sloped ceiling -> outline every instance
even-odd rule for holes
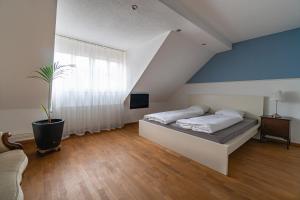
[[[221,37],[212,36],[214,31],[209,29],[201,29],[174,11],[157,0],[74,0],[58,0],[57,13],[56,33],[59,34],[87,41],[120,49],[125,50],[138,46],[165,32],[173,30],[181,29],[198,43],[207,43],[209,48],[220,48],[227,49],[231,47],[230,44]],[[138,5],[138,10],[132,10],[131,7],[134,4]]]
[[[203,46],[199,45],[192,40],[187,38],[183,34],[175,32],[171,32],[146,69],[135,86],[133,92],[137,93],[142,92],[146,92],[150,94],[150,100],[153,102],[159,102],[167,100],[170,95],[178,88],[186,82],[199,68],[199,66],[204,65],[215,53],[209,50]]]
[[[149,65],[167,38],[171,32],[167,32],[160,35],[159,35],[151,40],[145,42],[145,43],[141,44],[137,47],[132,48],[126,51],[127,73],[127,95],[129,94],[136,84],[145,70]]]
[[[58,0],[56,32],[58,34],[83,40],[124,50],[127,52],[128,80],[128,92],[135,91],[149,92],[152,100],[163,100],[177,86],[186,82],[193,74],[198,69],[200,64],[207,62],[207,58],[219,52],[231,49],[231,43],[208,27],[203,28],[191,22],[164,4],[157,0],[87,0],[83,1],[79,0]],[[160,77],[156,74],[167,75],[171,71],[174,77],[166,76],[157,81],[154,77]],[[131,7],[134,3],[138,6],[138,10],[132,10]],[[181,33],[173,34],[176,29],[181,29]],[[175,54],[177,58],[173,58]]]
[[[300,27],[300,0],[159,0],[197,24],[201,24],[209,27],[219,34],[233,43],[275,33]]]
[[[130,71],[131,81],[129,91],[136,92],[149,92],[152,101],[165,101],[177,88],[182,85],[214,55],[220,52],[230,50],[232,42],[235,42],[289,29],[300,26],[299,0],[238,0],[200,0],[109,0],[59,0],[58,3],[56,32],[59,34],[125,50],[132,55],[142,55],[134,57],[128,64]],[[158,41],[150,51],[141,46],[148,41]],[[166,39],[156,40],[158,36],[170,31]],[[141,61],[140,57],[151,58],[148,62]],[[139,5],[137,10],[130,9],[133,4]],[[180,33],[174,31],[181,28]]]

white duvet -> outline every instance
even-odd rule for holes
[[[163,112],[150,114],[144,116],[144,119],[155,121],[159,122],[163,124],[167,124],[175,122],[177,120],[182,119],[195,117],[200,116],[204,114],[208,111],[209,108],[205,106],[197,107],[199,106],[192,106],[186,109],[170,111]]]
[[[191,129],[194,131],[209,133],[213,133],[231,126],[243,120],[243,119],[244,118],[235,116],[217,115],[208,115],[206,116],[197,117],[186,119],[181,119],[176,121],[176,124],[185,129]]]

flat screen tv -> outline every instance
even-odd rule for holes
[[[130,97],[130,109],[147,108],[149,107],[149,94],[131,94]]]

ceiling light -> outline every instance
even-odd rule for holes
[[[138,5],[135,5],[135,4],[131,6],[132,10],[137,10],[138,9]]]

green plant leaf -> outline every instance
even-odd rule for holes
[[[39,75],[41,76],[39,77],[43,77],[45,81],[49,82],[49,78],[42,70],[40,71],[34,71]]]
[[[52,67],[48,65],[49,66],[45,66],[41,68],[40,69],[42,75],[43,73],[43,77],[44,75],[46,79],[50,82],[52,79],[53,74],[51,69]]]
[[[27,78],[38,79],[42,80],[48,83],[48,81],[42,77],[38,76],[30,76]]]
[[[49,94],[48,101],[48,109],[43,105],[41,105],[42,109],[45,113],[47,116],[49,123],[51,123],[51,112],[50,110],[52,98],[51,100],[52,82],[52,81],[57,78],[63,77],[64,76],[66,72],[70,70],[70,67],[74,67],[76,66],[72,64],[68,65],[60,65],[59,62],[55,62],[55,63],[45,65],[39,68],[38,70],[34,71],[35,74],[31,76],[29,76],[29,78],[42,80],[43,81],[47,82],[49,85],[49,91],[48,96]]]

